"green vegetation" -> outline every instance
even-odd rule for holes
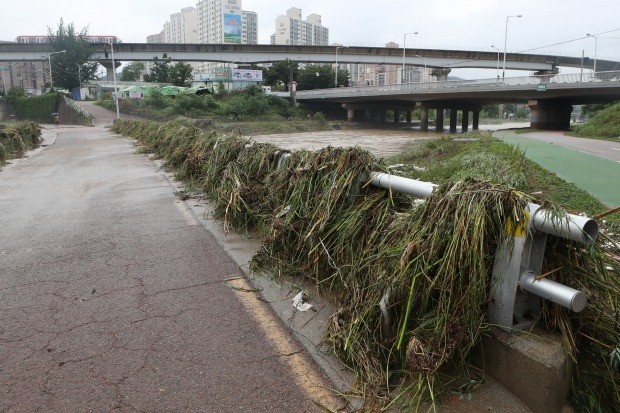
[[[406,177],[439,183],[470,178],[487,180],[503,186],[509,186],[526,193],[534,194],[538,197],[562,205],[570,211],[579,213],[585,212],[592,216],[607,209],[601,202],[573,184],[564,181],[526,158],[520,150],[480,132],[471,132],[456,139],[448,138],[429,140],[404,153],[389,159],[391,164],[404,164],[400,169]]]
[[[9,93],[10,96],[7,99],[13,108],[17,119],[20,120],[28,120],[39,123],[52,123],[52,113],[57,112],[60,100],[64,97],[60,94],[55,93],[37,96],[27,97],[23,96],[11,95],[15,89],[14,87]]]
[[[569,134],[573,136],[607,140],[618,142],[620,142],[620,103],[610,106],[596,112],[593,118],[584,125],[577,125],[573,127],[573,132]]]
[[[131,82],[140,81],[141,75],[144,71],[145,67],[144,63],[140,62],[131,62],[123,67],[120,80],[125,81]]]
[[[175,86],[186,87],[191,86],[192,80],[192,67],[190,64],[183,62],[177,62],[173,64],[171,59],[165,52],[160,60],[156,55],[153,59],[153,65],[151,68],[149,73],[144,76],[144,80],[147,82],[162,83],[170,83]],[[136,72],[136,68],[132,68],[132,72]],[[131,72],[127,75],[131,76]],[[139,65],[139,63],[135,63],[134,64]]]
[[[8,159],[21,157],[26,151],[38,147],[41,141],[41,131],[38,125],[32,122],[12,122],[4,124],[0,124],[0,165],[5,163]]]
[[[338,86],[347,86],[349,82],[349,72],[342,69],[335,69],[330,65],[307,65],[300,69],[298,62],[287,60],[277,62],[266,68],[263,68],[263,83],[272,87],[272,90],[284,90],[288,91],[291,80],[297,81],[297,90],[309,90],[323,88],[331,88],[335,87],[336,75],[336,70],[338,75]]]
[[[331,127],[320,112],[313,115],[313,121],[307,121],[308,112],[304,109],[291,107],[287,99],[265,94],[260,86],[252,85],[243,90],[213,95],[209,94],[199,95],[188,93],[180,93],[174,97],[164,95],[161,88],[154,87],[143,100],[124,99],[120,101],[120,112],[136,115],[142,118],[160,121],[181,121],[190,123],[194,120],[209,123],[209,128],[220,128],[226,131],[241,131],[245,134],[274,133],[288,133],[330,129]],[[115,111],[115,105],[112,100],[98,101],[97,104]],[[213,126],[213,121],[217,122],[217,126]]]
[[[54,53],[50,56],[51,64],[51,68],[47,67],[47,71],[51,71],[55,88],[61,87],[70,90],[78,86],[83,82],[97,77],[98,63],[90,60],[94,49],[88,40],[88,29],[84,28],[78,32],[72,22],[66,26],[62,18],[54,31],[48,27],[49,42]]]
[[[490,326],[485,318],[493,257],[498,242],[506,238],[506,222],[522,219],[525,202],[548,203],[507,186],[512,185],[547,195],[548,178],[531,176],[522,153],[492,139],[475,135],[468,141],[441,140],[423,145],[418,152],[410,152],[405,159],[417,166],[402,166],[406,173],[442,184],[422,205],[414,206],[409,197],[367,185],[370,171],[395,171],[385,162],[358,148],[326,148],[317,152],[295,151],[283,162],[284,150],[234,135],[223,135],[214,130],[204,131],[185,124],[119,121],[112,130],[138,139],[145,149],[166,160],[166,164],[214,203],[217,214],[224,219],[226,228],[241,231],[258,230],[264,242],[252,263],[253,270],[266,270],[278,276],[300,276],[335,294],[338,311],[333,315],[326,338],[340,358],[358,374],[357,389],[364,397],[368,411],[378,411],[397,400],[416,412],[423,400],[439,401],[448,391],[472,380],[468,372],[469,353]],[[592,302],[583,313],[576,314],[547,303],[539,322],[564,334],[567,352],[577,357],[572,396],[577,408],[585,412],[612,412],[620,403],[620,330],[617,319],[620,309],[620,263],[613,258],[619,245],[603,235],[596,245],[587,247],[560,239],[548,244],[543,272],[553,271],[552,278],[585,291]],[[476,153],[489,153],[489,159]]]

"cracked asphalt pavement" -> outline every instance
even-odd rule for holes
[[[244,277],[241,271],[208,230],[186,212],[165,177],[145,155],[138,154],[131,141],[113,135],[104,128],[60,128],[56,142],[36,155],[0,171],[0,412],[306,412],[321,411],[317,404],[332,405],[336,402],[325,389],[330,386],[294,339],[253,291],[242,291],[231,283]],[[260,310],[267,321],[257,322],[254,312]],[[251,307],[238,297],[254,301]]]

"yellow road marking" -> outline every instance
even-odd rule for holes
[[[298,386],[308,394],[311,399],[333,411],[337,411],[343,404],[335,395],[322,385],[327,380],[319,375],[306,358],[304,353],[297,353],[287,332],[283,330],[280,323],[266,307],[265,303],[259,300],[256,295],[246,292],[254,289],[245,278],[235,278],[227,280],[228,284],[245,307],[269,340],[274,344],[279,354],[285,354],[284,360],[292,370],[294,378]]]

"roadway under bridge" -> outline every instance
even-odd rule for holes
[[[494,69],[498,67],[498,52],[407,48],[399,48],[344,46],[306,46],[258,45],[192,44],[118,43],[113,45],[115,61],[152,61],[154,56],[161,58],[164,53],[174,61],[199,62],[218,62],[242,64],[270,63],[289,60],[301,63],[323,64],[328,63],[353,64],[379,64],[424,66],[435,69],[441,69],[440,75],[449,73],[450,69],[461,68],[479,68]],[[595,59],[589,58],[518,53],[506,53],[506,69],[535,71],[541,73],[557,73],[558,67],[567,67],[593,69]],[[47,59],[47,53],[54,51],[49,44],[0,43],[0,61],[39,60]],[[94,44],[92,59],[111,67],[110,44]],[[598,59],[596,63],[597,71],[605,71],[620,70],[620,62]]]

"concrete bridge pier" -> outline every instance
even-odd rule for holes
[[[106,70],[106,80],[109,81],[113,81],[114,79],[114,72],[112,68],[112,60],[107,60],[105,61],[101,61],[100,63]],[[114,63],[115,69],[122,65],[121,64],[120,62],[115,60]],[[117,80],[121,79],[120,78],[117,74]]]
[[[438,132],[443,132],[444,124],[444,109],[441,107],[436,109],[436,120],[435,124],[437,133]]]
[[[479,130],[479,126],[480,110],[474,110],[473,113],[473,124],[472,129],[475,130]]]
[[[545,130],[566,130],[570,129],[570,124],[572,109],[572,105],[568,102],[561,100],[530,100],[528,104],[531,110],[531,128]]]
[[[450,123],[449,127],[450,133],[455,133],[457,129],[457,109],[455,108],[451,108],[450,111]]]
[[[431,70],[431,76],[437,77],[437,81],[446,81],[448,80],[448,76],[451,71],[451,69],[447,68],[435,68]]]
[[[428,131],[428,108],[423,106],[421,108],[421,121],[420,123],[421,127],[421,131],[426,132]]]
[[[462,132],[464,132],[468,131],[469,127],[469,111],[465,109],[462,112],[462,123],[461,121]]]
[[[393,123],[398,124],[400,120],[400,110],[396,108],[394,108],[393,111],[394,115],[393,116]]]
[[[347,109],[347,122],[352,123],[355,121],[355,110],[353,109]]]

